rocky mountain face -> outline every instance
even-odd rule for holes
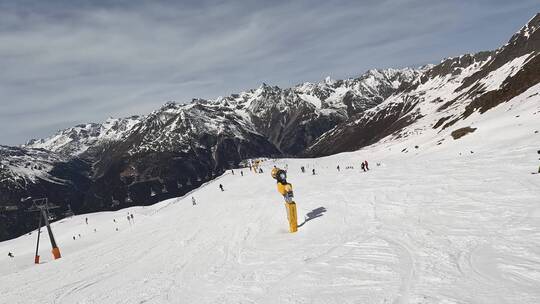
[[[475,113],[483,113],[500,104],[508,101],[540,82],[540,14],[537,14],[533,19],[511,38],[507,44],[494,51],[471,54],[443,60],[440,64],[428,68],[412,85],[392,95],[382,103],[362,113],[358,114],[319,137],[316,142],[304,151],[303,156],[317,156],[328,155],[346,151],[353,151],[384,139],[390,140],[435,129],[440,131],[451,127],[457,122]]]
[[[418,77],[421,71],[407,68],[406,69],[370,70],[358,78],[342,80],[334,80],[327,78],[321,83],[304,83],[294,87],[286,89],[263,84],[260,88],[218,99],[209,103],[235,108],[238,113],[249,118],[254,128],[268,139],[285,155],[297,155],[322,134],[353,115],[363,112],[380,103],[402,87],[406,87]]]

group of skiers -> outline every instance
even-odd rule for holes
[[[129,213],[128,211],[127,219],[130,225],[134,224],[134,215]]]
[[[370,170],[369,168],[369,164],[366,160],[361,163],[361,169],[365,172]],[[354,169],[354,166],[346,166],[345,169]],[[340,167],[339,164],[336,168],[339,173],[340,171]],[[380,166],[380,163],[377,163],[377,166]]]
[[[361,163],[361,169],[365,172],[370,170],[369,168],[369,164],[367,160],[366,160]],[[305,167],[301,165],[300,169],[302,173],[305,173],[306,171]],[[336,168],[339,173],[341,171],[341,167],[338,164]],[[354,167],[352,166],[346,166],[345,169],[354,169]],[[316,173],[315,169],[312,169],[312,175],[316,175]],[[380,166],[380,163],[377,163],[377,166]]]
[[[128,212],[126,218],[130,226],[134,225],[135,223],[134,216],[132,213]],[[78,238],[81,238],[81,234],[77,234],[77,235],[72,236],[73,240],[76,240],[78,235]],[[89,225],[89,220],[87,216],[85,219],[85,224],[88,225]],[[113,219],[113,223],[116,225],[118,223],[114,217]],[[119,231],[119,228],[117,227],[115,227],[115,231]],[[97,231],[97,229],[95,228],[93,230],[95,234]]]
[[[361,168],[364,172],[369,171],[369,168],[367,160],[365,160],[365,161],[361,163]]]

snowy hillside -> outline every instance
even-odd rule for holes
[[[0,146],[0,183],[10,182],[24,188],[28,184],[34,182],[38,179],[55,179],[49,174],[55,163],[65,161],[61,156],[47,152],[47,151],[35,149],[23,149],[15,147]],[[56,180],[53,182],[64,182],[62,181]]]
[[[382,103],[356,116],[319,137],[313,145],[307,149],[306,155],[315,156],[328,155],[345,151],[352,151],[376,142],[386,137],[398,138],[435,129],[441,132],[448,128],[456,131],[455,124],[474,114],[481,114],[505,103],[509,103],[513,100],[522,100],[533,94],[537,94],[537,90],[531,89],[540,82],[540,14],[537,14],[501,48],[491,52],[483,52],[445,59],[440,64],[427,68],[421,77],[408,88],[389,97]]]
[[[36,233],[0,243],[0,293],[5,303],[511,303],[540,303],[540,193],[538,167],[540,98],[538,85],[515,100],[482,114],[474,114],[456,123],[456,127],[473,125],[479,130],[456,140],[435,130],[382,142],[359,151],[312,159],[285,159],[264,162],[265,174],[236,170],[233,176],[230,171],[185,196],[149,206],[77,216],[54,223],[53,227],[63,258],[52,261],[46,233],[42,234],[41,247],[42,264],[33,265]],[[269,172],[274,163],[281,167],[288,166],[289,180],[293,183],[301,227],[296,234],[288,233],[284,206]],[[358,166],[366,158],[370,163],[370,171],[363,173]],[[316,175],[300,173],[300,166],[316,170]],[[128,212],[135,216],[131,226],[126,217]],[[226,190],[221,193],[217,184],[223,184]],[[191,197],[195,197],[198,205],[192,206]],[[11,251],[15,258],[6,257]]]

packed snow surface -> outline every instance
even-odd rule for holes
[[[531,96],[518,103],[504,105],[459,123],[475,122],[476,131],[456,141],[447,136],[443,142],[431,133],[376,145],[363,150],[316,159],[289,159],[264,161],[264,175],[238,169],[233,174],[229,172],[184,197],[165,201],[149,207],[136,207],[117,211],[75,216],[52,224],[63,258],[52,260],[47,234],[42,232],[40,265],[33,265],[36,233],[0,243],[0,302],[5,303],[522,303],[540,303],[540,175],[530,173],[538,170],[540,134],[533,132],[540,129],[540,101]],[[288,168],[289,180],[293,184],[301,228],[297,233],[288,233],[284,204],[269,173],[274,164]],[[361,172],[360,161],[370,161],[370,172]],[[128,223],[127,213],[134,213],[134,223]],[[300,166],[305,166],[307,173],[300,173]],[[191,197],[196,198],[197,206],[192,206]],[[218,184],[223,184],[225,191],[219,191]],[[7,257],[8,252],[14,253],[14,258]]]

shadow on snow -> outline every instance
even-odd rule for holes
[[[319,217],[323,216],[323,214],[328,210],[324,207],[319,207],[315,209],[314,209],[306,214],[306,215],[303,222],[296,227],[301,227],[307,222]]]

